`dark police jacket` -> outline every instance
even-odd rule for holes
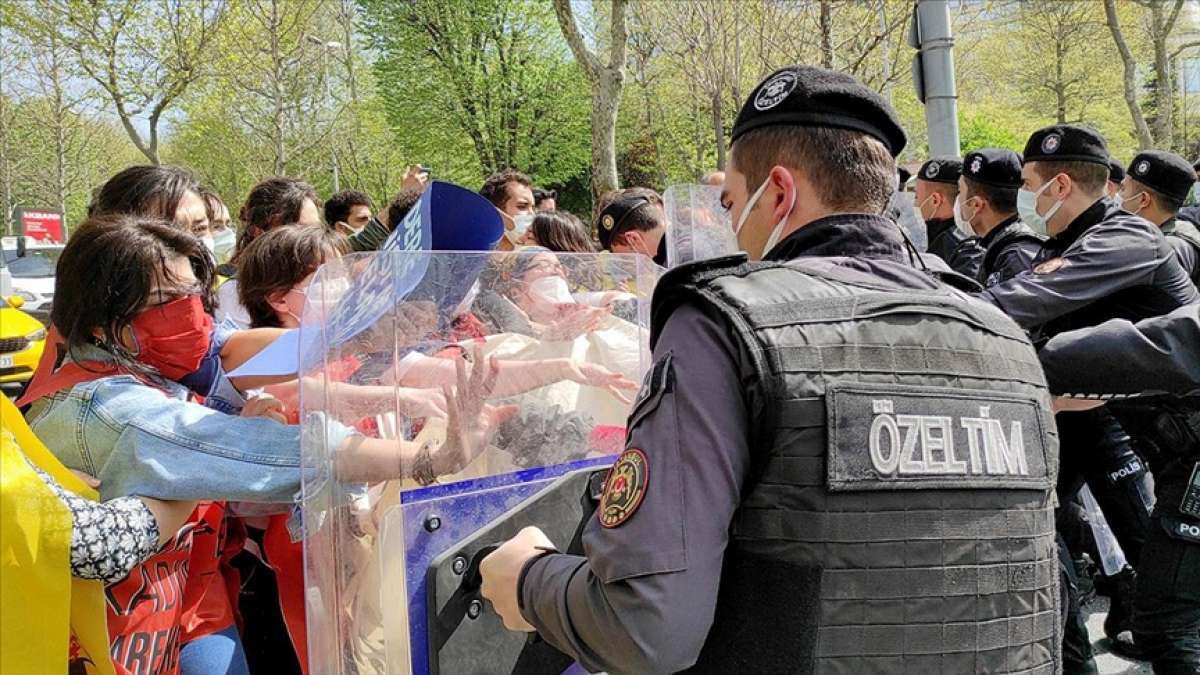
[[[985,290],[979,297],[996,305],[1023,327],[1047,338],[1067,330],[1091,326],[1116,317],[1135,321],[1167,313],[1183,305],[1198,301],[1200,297],[1159,228],[1146,220],[1123,211],[1110,201],[1101,199],[1082,213],[1062,232],[1046,241],[1031,270]]]
[[[976,279],[986,288],[1007,280],[1033,267],[1033,263],[1041,249],[1044,239],[1018,219],[1016,214],[1001,223],[979,240],[979,245],[985,250]]]
[[[1161,228],[1169,243],[1175,251],[1182,266],[1196,285],[1200,287],[1200,228],[1185,219],[1178,218],[1167,222]]]
[[[582,536],[587,557],[549,555],[528,566],[519,589],[524,614],[546,640],[595,671],[626,672],[800,673],[821,672],[1055,672],[1060,648],[1052,495],[1057,473],[1057,442],[1041,369],[1025,334],[1001,313],[913,267],[894,224],[879,216],[853,214],[819,219],[789,236],[760,264],[740,256],[691,264],[668,272],[655,291],[652,334],[655,362],[629,420],[628,448],[648,469],[643,501],[617,523],[593,520]]]
[[[976,278],[984,253],[977,237],[968,236],[959,229],[952,219],[938,219],[926,221],[928,240],[928,251],[941,258],[956,272],[970,278]]]

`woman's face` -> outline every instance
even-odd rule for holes
[[[299,318],[302,314],[306,301],[308,289],[315,275],[315,271],[303,279],[272,303],[275,312],[281,326],[285,328],[295,328],[300,326]]]
[[[138,313],[179,299],[197,292],[199,284],[189,259],[184,256],[176,255],[167,259],[164,272],[160,272],[152,283],[151,288]],[[134,339],[131,326],[127,325],[121,329],[119,336],[122,346],[131,351],[136,350],[136,340]]]
[[[547,297],[544,292],[540,292],[535,286],[539,280],[557,277],[565,282],[566,273],[556,256],[551,253],[537,254],[534,260],[521,277],[521,283],[513,294],[513,298],[521,309],[533,320],[539,322],[549,322],[559,317],[562,303],[569,299]]]
[[[188,190],[178,203],[174,216],[175,224],[197,237],[202,238],[210,236],[210,226],[204,200],[198,193]]]
[[[528,285],[540,278],[550,276],[557,276],[566,278],[566,274],[564,269],[556,256],[552,253],[540,253],[535,256],[534,260],[524,273],[522,277],[522,286],[527,289]]]

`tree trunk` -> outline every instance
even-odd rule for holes
[[[1148,126],[1138,103],[1136,84],[1136,62],[1120,27],[1116,11],[1115,0],[1104,0],[1106,22],[1117,46],[1122,60],[1124,71],[1123,81],[1124,97],[1132,118],[1138,138],[1139,148],[1143,150],[1153,147],[1154,143]]]
[[[724,132],[722,102],[722,96],[718,90],[711,97],[711,114],[712,129],[717,151],[717,170],[724,170],[726,163],[726,143],[724,137]]]
[[[822,66],[828,69],[834,68],[834,56],[832,34],[832,0],[821,0],[819,7],[819,21],[820,43]]]
[[[1154,99],[1157,114],[1153,131],[1153,136],[1157,147],[1170,147],[1174,128],[1173,90],[1170,64],[1167,43],[1173,25],[1164,14],[1167,8],[1163,4],[1154,3],[1152,7],[1152,17],[1153,25],[1152,40],[1154,56],[1154,68],[1155,76]]]
[[[1056,101],[1056,120],[1058,124],[1065,124],[1067,120],[1067,112],[1066,87],[1063,82],[1064,76],[1064,71],[1065,49],[1061,41],[1055,43],[1056,57],[1055,67],[1056,71],[1055,89]]]
[[[616,161],[615,134],[620,95],[623,82],[623,73],[603,68],[592,87],[592,106],[591,115],[592,137],[592,171],[591,186],[594,203],[598,203],[601,196],[618,188],[619,184]]]

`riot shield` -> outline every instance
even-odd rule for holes
[[[733,254],[739,250],[729,215],[720,203],[721,188],[713,186],[686,184],[670,186],[663,194],[665,212],[667,220],[667,267],[672,268],[685,263]]]
[[[649,360],[645,312],[656,276],[653,263],[640,255],[557,254],[529,247],[508,253],[391,252],[350,255],[321,267],[311,285],[300,331],[304,481],[301,525],[294,534],[304,537],[309,672],[317,674],[432,673],[450,674],[531,672],[525,634],[509,633],[479,594],[478,563],[491,548],[527,525],[539,525],[561,550],[568,550],[610,463],[623,448],[627,414]],[[557,655],[546,668],[560,674],[565,656]]]
[[[916,207],[914,193],[907,191],[898,191],[893,193],[885,210],[884,215],[898,224],[903,232],[920,253],[928,250],[928,239],[927,228]]]

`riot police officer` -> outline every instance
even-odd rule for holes
[[[962,169],[962,162],[956,158],[934,158],[925,162],[918,171],[915,189],[915,197],[918,213],[925,222],[927,230],[928,251],[944,260],[953,271],[970,278],[975,278],[984,252],[975,236],[965,225],[959,226],[954,216],[954,207],[959,194],[959,180]]]
[[[1177,217],[1195,182],[1194,170],[1183,158],[1171,152],[1153,150],[1140,153],[1130,163],[1121,193],[1123,208],[1159,226],[1177,255],[1182,266],[1196,284],[1200,286],[1200,230],[1192,223]]]
[[[1193,674],[1200,671],[1200,395],[1200,306],[1190,304],[1169,315],[1133,324],[1123,321],[1108,322],[1096,328],[1064,333],[1049,341],[1041,353],[1050,387],[1057,393],[1106,401],[1140,441],[1154,473],[1156,498],[1152,523],[1138,568],[1137,591],[1134,603],[1133,635],[1142,654],[1151,661],[1157,675]],[[1125,399],[1130,395],[1165,391],[1178,396]],[[1131,165],[1136,175],[1137,160]]]
[[[1144,219],[1128,214],[1103,195],[1110,175],[1110,157],[1102,137],[1092,129],[1071,125],[1056,125],[1036,131],[1026,143],[1018,210],[1024,222],[1050,236],[1035,261],[1035,268],[985,290],[980,297],[993,302],[1041,340],[1070,329],[1091,326],[1111,318],[1142,319],[1166,313],[1200,298],[1159,229]],[[1056,416],[1061,442],[1062,469],[1058,494],[1062,503],[1072,500],[1086,480],[1129,560],[1139,561],[1149,525],[1149,491],[1145,463],[1137,456],[1125,431],[1107,410],[1063,412]],[[1130,616],[1123,603],[1110,612],[1105,624],[1105,633],[1129,653],[1134,649],[1128,632]],[[1119,578],[1118,597],[1128,597],[1134,579],[1129,573]]]
[[[955,217],[975,232],[984,251],[976,279],[986,288],[1032,268],[1033,260],[1041,249],[1043,239],[1021,222],[1017,213],[1017,194],[1022,182],[1021,173],[1021,157],[1010,149],[984,148],[967,154],[963,162],[963,170],[959,180],[958,200],[955,206]]]
[[[1121,203],[1120,191],[1126,176],[1125,169],[1119,161],[1111,157],[1108,159],[1109,175],[1105,191],[1105,196],[1115,201],[1119,207]]]
[[[586,556],[559,555],[538,529],[528,528],[493,552],[482,564],[483,592],[510,628],[534,631],[589,669],[616,673],[729,673],[1054,671],[1060,650],[1052,489],[1058,460],[1040,366],[1024,332],[993,308],[939,282],[917,265],[895,224],[880,215],[895,186],[894,158],[906,140],[887,101],[849,76],[805,65],[778,70],[753,90],[736,120],[723,200],[734,218],[741,255],[693,263],[666,273],[655,292],[651,336],[655,360],[628,422],[627,447],[609,472],[597,511],[582,535]]]

